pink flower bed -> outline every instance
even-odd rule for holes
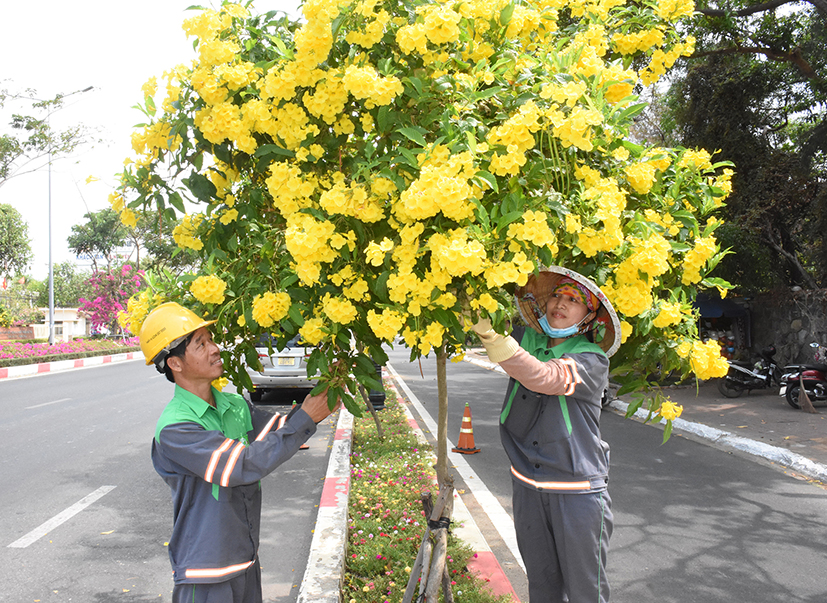
[[[47,343],[38,344],[14,342],[0,343],[0,360],[14,358],[30,358],[36,363],[40,357],[63,354],[70,354],[82,352],[107,352],[118,353],[121,349],[138,346],[139,342],[138,336],[121,340],[91,340],[79,339],[69,342],[62,342],[51,345]]]

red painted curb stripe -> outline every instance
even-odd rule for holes
[[[75,368],[79,368],[84,366],[84,360],[82,359],[76,359],[74,362],[74,366]]]
[[[486,582],[486,586],[490,589],[495,596],[510,595],[514,601],[520,602],[517,595],[493,553],[489,551],[484,552],[478,552],[468,561],[467,565],[470,571],[474,572],[477,576]]]
[[[338,495],[342,494],[346,495],[349,491],[349,487],[350,477],[342,477],[338,478],[327,478],[324,485],[319,507],[338,507]]]
[[[7,378],[8,376],[8,368],[0,368],[0,378]]]
[[[350,439],[351,435],[351,429],[337,429],[334,436],[334,440],[343,440]]]
[[[103,359],[103,363],[111,363],[112,361],[112,356],[104,356]]]
[[[51,363],[39,363],[37,366],[37,372],[40,373],[50,372],[51,367]]]

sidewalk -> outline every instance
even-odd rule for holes
[[[672,402],[684,406],[681,417],[673,422],[673,436],[688,434],[702,439],[713,445],[746,453],[788,469],[807,478],[827,482],[827,406],[816,406],[817,415],[792,408],[775,388],[744,393],[739,398],[729,399],[720,394],[714,380],[698,385],[665,386],[663,392]],[[466,360],[492,370],[503,371],[499,366],[490,362],[482,349],[467,350]],[[625,415],[632,395],[625,395],[611,403],[611,408]],[[648,413],[639,410],[634,417],[639,420],[645,419]]]

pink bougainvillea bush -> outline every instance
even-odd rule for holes
[[[139,291],[143,284],[143,271],[134,269],[130,264],[124,265],[95,273],[87,282],[94,292],[90,299],[79,298],[80,308],[89,318],[95,332],[107,332],[114,333],[119,332],[118,314],[126,310],[128,299]]]

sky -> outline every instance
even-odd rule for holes
[[[52,245],[52,264],[71,260],[84,267],[89,263],[78,262],[66,245],[72,226],[85,222],[84,213],[108,208],[108,196],[117,185],[116,174],[122,171],[124,160],[132,155],[130,136],[135,126],[143,121],[144,115],[132,107],[142,100],[141,86],[154,75],[160,83],[164,72],[179,64],[189,64],[196,54],[181,27],[183,21],[197,13],[188,10],[198,0],[143,0],[137,3],[120,0],[30,0],[26,2],[4,2],[0,12],[4,31],[0,39],[0,88],[17,91],[35,89],[38,97],[45,99],[94,87],[91,91],[75,94],[65,100],[64,107],[50,117],[53,127],[59,129],[82,124],[103,142],[52,163],[50,192],[48,168],[12,178],[0,187],[0,203],[10,204],[18,210],[27,224],[34,259],[27,273],[41,280],[48,276],[49,251],[48,220],[51,199]],[[295,18],[299,17],[299,0],[256,0],[254,11],[283,10]],[[7,106],[0,114],[0,131],[6,132],[12,106]],[[14,111],[24,111],[26,106],[14,105]],[[100,180],[87,184],[89,175]],[[212,6],[210,0],[204,0],[201,5]]]

